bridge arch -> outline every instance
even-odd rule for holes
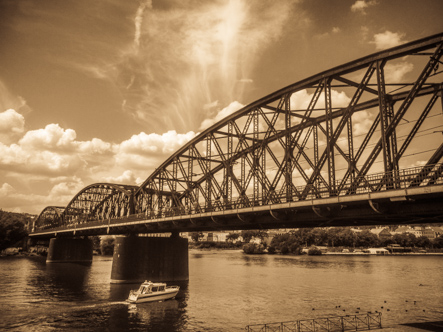
[[[442,98],[442,71],[438,69],[442,54],[443,34],[439,34],[373,54],[325,71],[292,84],[246,106],[205,130],[173,154],[144,181],[135,194],[135,212],[155,217],[216,211],[343,195],[377,191],[421,184],[429,174],[437,178],[441,177],[441,166],[437,166],[443,155],[443,144],[437,138],[425,153],[416,150],[420,135],[429,135],[432,119],[441,109],[437,100]],[[410,156],[420,152],[428,173],[415,182],[409,182],[400,169],[412,166]],[[395,69],[405,65],[405,55],[419,73],[414,77],[404,77],[395,73]],[[383,176],[371,176],[375,172]]]
[[[66,207],[63,213],[63,223],[66,225],[81,223],[93,220],[101,220],[126,216],[134,213],[133,200],[133,194],[138,187],[137,186],[105,183],[95,183],[83,188],[80,192],[75,195]]]
[[[32,231],[37,230],[42,230],[51,228],[58,227],[63,223],[63,213],[66,207],[54,206],[48,206],[43,209],[34,222]]]

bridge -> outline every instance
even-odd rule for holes
[[[367,56],[309,77],[274,92],[246,106],[205,130],[178,150],[164,162],[139,186],[103,183],[89,185],[80,191],[66,207],[49,206],[42,211],[34,223],[30,237],[73,237],[108,234],[172,233],[207,230],[275,228],[443,222],[443,139],[443,85],[441,65],[443,37],[441,33]],[[403,75],[402,68],[413,68],[417,75]]]

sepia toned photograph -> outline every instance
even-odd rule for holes
[[[0,331],[134,331],[185,332],[189,331],[308,332],[381,331],[392,332],[443,332],[443,1],[437,0],[39,0],[0,0]]]

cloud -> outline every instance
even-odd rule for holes
[[[136,184],[138,180],[138,182],[142,182],[143,180],[141,181],[137,178],[131,170],[126,170],[120,175],[115,177],[111,176],[105,177],[104,176],[103,181],[109,183],[128,184]]]
[[[386,64],[385,69],[384,67],[386,81],[391,83],[396,82],[403,82],[406,75],[407,74],[412,71],[414,67],[413,64],[405,61],[404,62],[396,63],[390,63]]]
[[[98,182],[106,182],[130,184],[141,184],[153,171],[157,167],[182,146],[195,137],[195,133],[191,131],[182,135],[172,130],[162,134],[151,134],[141,133],[119,143],[110,143],[97,138],[86,141],[77,141],[75,130],[62,128],[57,124],[49,124],[43,128],[26,132],[19,141],[8,145],[0,142],[0,178],[3,183],[0,188],[0,200],[4,209],[38,213],[47,205],[65,205],[83,188],[87,185]],[[13,112],[7,112],[13,118],[22,119]]]
[[[14,142],[17,138],[21,136],[24,131],[24,127],[25,121],[23,115],[20,114],[13,109],[9,109],[0,113],[0,142],[6,143],[6,144]]]
[[[354,12],[359,12],[363,14],[366,14],[365,9],[376,4],[377,4],[377,2],[373,0],[366,1],[364,0],[357,0],[351,7],[351,11]]]
[[[101,63],[94,61],[78,64],[77,68],[84,70],[95,77],[109,81],[118,89],[124,101],[122,105],[123,109],[139,121],[147,124],[153,128],[170,128],[170,123],[174,123],[174,128],[178,131],[197,130],[198,125],[206,118],[207,105],[217,100],[221,105],[227,105],[233,100],[242,100],[246,83],[251,83],[250,74],[259,59],[259,54],[282,34],[289,18],[301,26],[303,21],[296,18],[303,14],[295,10],[296,0],[273,1],[268,0],[252,5],[247,0],[231,1],[205,2],[197,6],[193,1],[172,0],[160,5],[151,1],[140,2],[133,14],[133,38],[130,44],[120,49],[120,53],[116,59],[108,59]]]
[[[64,201],[66,201],[66,199],[71,200],[76,194],[82,190],[85,186],[82,180],[78,177],[74,177],[73,176],[72,181],[62,182],[57,184],[53,186],[51,190],[50,189],[49,197],[53,198],[56,197],[65,197]]]
[[[311,94],[305,89],[298,91],[292,95],[290,100],[291,104],[291,110],[303,110],[307,109],[311,100],[312,100],[313,94]],[[331,99],[333,107],[346,107],[349,103],[351,99],[348,97],[344,91],[339,92],[332,89],[331,92]],[[314,108],[325,108],[325,96],[324,92],[322,92]]]
[[[130,139],[124,141],[117,146],[114,147],[116,151],[115,156],[116,164],[127,169],[131,169],[135,168],[139,170],[144,170],[148,176],[154,169],[154,167],[159,166],[161,162],[165,161],[168,157],[182,146],[195,137],[195,133],[191,131],[185,134],[179,134],[175,131],[169,131],[161,135],[153,133],[147,134],[143,132],[137,135],[133,135]]]
[[[75,148],[74,142],[76,138],[76,132],[71,129],[66,129],[61,128],[58,124],[48,124],[44,129],[32,130],[27,132],[24,136],[19,142],[19,144],[33,150],[59,151],[72,152]]]
[[[145,2],[140,2],[140,5],[137,10],[136,15],[134,19],[135,26],[134,41],[134,45],[136,50],[138,51],[139,49],[140,43],[141,29],[143,21],[143,15],[146,8],[152,8],[152,1],[147,1]]]
[[[20,114],[25,115],[32,111],[30,107],[27,104],[24,98],[20,96],[14,95],[5,85],[1,79],[0,82],[0,112],[10,109],[14,109],[13,110]]]
[[[217,112],[217,113],[214,118],[206,119],[200,124],[199,130],[205,130],[214,124],[225,118],[229,115],[244,107],[245,106],[240,103],[236,101],[230,103],[228,106]]]
[[[374,35],[374,39],[371,43],[375,44],[375,46],[377,50],[381,50],[397,46],[402,44],[406,42],[407,41],[402,40],[404,36],[404,34],[396,33],[389,31],[385,31],[385,32],[377,34]]]

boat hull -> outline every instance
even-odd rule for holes
[[[175,288],[173,289],[167,289],[166,291],[162,292],[153,293],[147,294],[130,294],[129,299],[128,297],[128,302],[133,303],[140,303],[147,302],[162,301],[170,299],[173,299],[177,294],[179,290],[179,288]]]

